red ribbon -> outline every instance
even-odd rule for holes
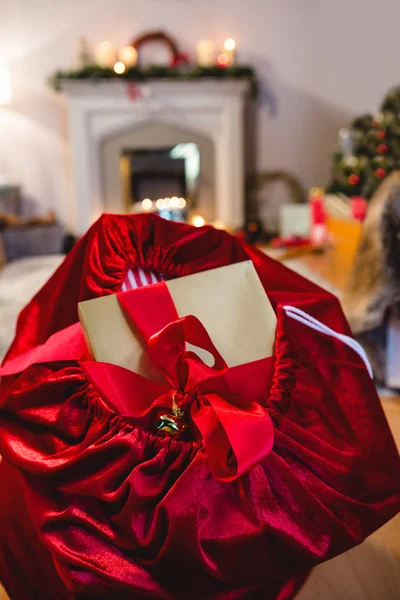
[[[104,400],[116,410],[121,416],[138,419],[146,416],[155,408],[171,409],[175,400],[182,409],[188,413],[198,429],[203,439],[210,467],[215,477],[223,481],[232,481],[247,472],[270,453],[274,440],[273,424],[265,406],[269,388],[273,361],[272,357],[229,368],[215,347],[202,323],[194,316],[179,318],[166,284],[162,283],[117,294],[120,303],[126,315],[140,331],[146,341],[150,359],[162,372],[166,382],[161,384],[151,381],[131,371],[112,364],[89,361],[80,362],[89,380]],[[76,325],[56,334],[43,346],[9,362],[0,370],[0,376],[18,372],[33,362],[46,362],[59,359],[62,354],[65,360],[81,359],[83,351],[81,333]],[[209,367],[192,349],[193,345],[208,352],[214,363]]]

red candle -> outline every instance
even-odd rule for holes
[[[324,191],[320,188],[312,188],[310,191],[309,199],[311,214],[311,224],[310,239],[311,243],[317,246],[321,246],[327,239],[327,221],[324,203]]]
[[[358,197],[352,197],[350,202],[352,214],[353,218],[362,221],[365,219],[367,211],[367,202],[365,198],[357,196]]]

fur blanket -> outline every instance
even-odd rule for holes
[[[390,309],[400,303],[400,171],[394,171],[380,186],[371,199],[368,211],[348,288],[342,299],[343,307],[354,334],[365,348],[372,363],[377,382],[384,383],[385,377],[385,352],[386,325]]]

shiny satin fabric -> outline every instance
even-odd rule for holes
[[[360,357],[340,341],[318,333],[285,315],[282,304],[296,305],[339,332],[350,334],[337,299],[232,236],[208,227],[197,229],[181,224],[171,224],[153,216],[104,216],[93,226],[46,285],[21,313],[15,339],[6,358],[14,358],[45,341],[54,333],[77,322],[77,302],[119,291],[129,268],[136,265],[175,277],[251,258],[279,318],[272,381],[264,403],[275,428],[273,450],[245,475],[229,483],[213,476],[202,439],[182,441],[161,437],[123,417],[100,396],[76,361],[32,365],[20,375],[2,378],[0,401],[0,477],[8,493],[0,496],[0,576],[13,600],[111,598],[209,599],[262,598],[266,600],[291,599],[311,567],[355,545],[395,514],[400,506],[399,459],[373,384]],[[44,592],[44,577],[50,583]]]

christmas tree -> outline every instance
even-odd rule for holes
[[[375,116],[368,114],[356,118],[349,128],[341,129],[339,135],[339,151],[333,155],[332,179],[327,191],[331,193],[341,193],[347,196],[362,196],[369,199],[382,181],[395,169],[400,169],[400,86],[391,90],[386,96],[379,111]]]

